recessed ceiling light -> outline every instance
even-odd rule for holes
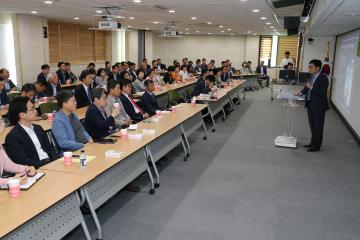
[[[147,30],[149,30],[148,26],[146,29]]]
[[[52,4],[54,2],[50,1],[44,1],[45,4]]]
[[[233,33],[229,34],[232,36],[235,34]]]
[[[188,35],[191,34],[187,32],[186,34]]]
[[[189,28],[185,28],[186,31],[191,30]]]
[[[199,33],[201,31],[197,30],[196,33]]]
[[[208,35],[211,35],[213,33],[208,33]]]
[[[252,12],[257,13],[261,11],[258,9],[253,9]]]
[[[129,17],[130,20],[134,20],[136,18],[134,17]]]
[[[133,3],[141,3],[143,1],[139,0],[133,0]]]
[[[116,18],[120,19],[124,19],[126,17],[122,16],[116,16]]]
[[[267,21],[266,25],[270,25],[272,23],[268,22]]]
[[[219,28],[223,28],[225,26],[220,25]]]
[[[126,27],[130,28],[133,26],[129,25]]]
[[[79,17],[74,17],[74,20],[79,20]]]
[[[264,17],[259,18],[262,20],[266,20],[268,18]]]
[[[273,29],[273,31],[277,31],[277,29]]]
[[[224,33],[226,31],[222,30],[221,32]]]
[[[230,31],[233,29],[230,28],[226,30]]]
[[[169,10],[169,13],[175,13],[175,10]]]
[[[207,22],[208,25],[211,25],[213,23],[211,22]]]
[[[251,33],[251,31],[248,31],[248,33]]]
[[[102,12],[102,10],[97,10],[96,13],[101,14]]]
[[[239,0],[242,2],[247,2],[249,0]]]
[[[183,34],[183,32],[178,32],[181,34]]]
[[[275,26],[270,26],[271,29],[275,28],[273,27]]]
[[[198,18],[196,17],[191,17],[192,20],[196,20]]]
[[[31,11],[32,14],[37,14],[39,12],[35,11]]]
[[[155,21],[152,23],[157,24],[160,22]]]
[[[258,34],[253,34],[254,36]]]

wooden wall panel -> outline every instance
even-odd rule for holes
[[[298,47],[299,37],[297,36],[280,36],[279,38],[277,60],[277,65],[280,65],[281,60],[284,58],[284,53],[287,51],[291,52],[290,53],[290,57],[294,59],[296,65],[297,61]]]

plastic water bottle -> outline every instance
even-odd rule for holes
[[[86,168],[86,159],[85,150],[83,149],[81,150],[80,159],[80,167],[84,168],[85,166]]]

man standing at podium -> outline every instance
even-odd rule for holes
[[[305,95],[305,99],[306,101],[305,106],[307,109],[310,128],[312,134],[310,143],[304,146],[304,148],[308,148],[307,152],[314,152],[319,151],[322,143],[323,137],[323,132],[325,117],[325,112],[329,109],[329,105],[327,96],[327,92],[329,84],[327,76],[321,73],[322,65],[322,61],[314,59],[310,61],[308,66],[309,72],[311,76],[309,82],[305,84],[305,86],[301,92],[297,93],[299,95]]]

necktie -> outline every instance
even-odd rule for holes
[[[86,91],[87,91],[87,95],[89,100],[89,103],[92,103],[91,97],[90,88],[88,87]]]
[[[134,107],[143,115],[144,115],[144,112],[140,109],[142,108],[138,108],[140,107],[135,103],[131,97],[128,97]]]
[[[315,80],[315,75],[312,75],[309,82],[310,82],[310,83],[312,86]],[[311,90],[310,88],[308,91],[307,100],[309,101],[310,100]]]

